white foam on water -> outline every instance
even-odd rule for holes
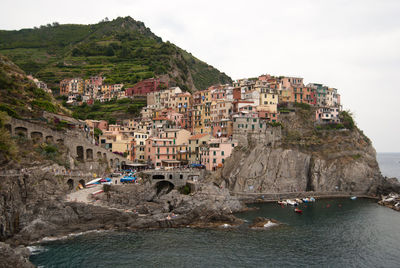
[[[42,246],[27,246],[27,247],[29,250],[31,255],[36,255],[43,252],[47,251],[49,250]]]
[[[274,223],[270,221],[268,221],[268,222],[264,224],[264,228],[267,228],[277,225],[277,223]]]
[[[49,242],[60,240],[70,239],[68,238],[70,238],[79,236],[91,233],[100,233],[108,231],[106,230],[92,230],[88,231],[75,233],[71,233],[67,235],[63,236],[53,237],[45,237],[42,239],[34,243],[34,244],[38,243]]]

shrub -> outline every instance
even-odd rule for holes
[[[355,123],[352,117],[352,113],[349,111],[343,111],[340,113],[340,117],[343,123],[344,127],[350,130],[353,130],[355,127]]]
[[[1,103],[0,106],[0,111],[6,112],[9,116],[16,118],[20,118],[19,117],[18,113],[7,105],[8,104]]]
[[[269,126],[276,127],[282,127],[282,124],[279,122],[269,122],[267,123]]]
[[[34,106],[36,106],[42,109],[52,113],[56,113],[57,111],[57,110],[56,106],[52,103],[46,100],[35,100],[30,103]]]
[[[306,110],[310,110],[311,108],[312,107],[308,104],[304,103],[294,103],[294,106],[301,109]]]

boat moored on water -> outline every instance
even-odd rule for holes
[[[358,198],[355,196],[350,197],[351,200],[356,200]]]
[[[295,213],[302,214],[303,212],[301,209],[297,208],[295,208],[294,211]]]
[[[302,199],[297,198],[297,199],[294,200],[299,204],[303,203]]]
[[[287,201],[286,199],[286,201],[288,205],[297,206],[298,204],[296,201],[288,199]]]

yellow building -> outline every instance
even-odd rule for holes
[[[276,113],[277,111],[277,105],[279,100],[279,96],[277,92],[277,91],[271,89],[265,88],[261,88],[260,91],[260,105],[258,109],[265,110],[263,111],[268,111],[272,113]]]

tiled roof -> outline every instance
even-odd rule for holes
[[[204,134],[197,134],[190,137],[189,140],[196,140],[204,137],[208,135],[209,134],[202,133]]]

